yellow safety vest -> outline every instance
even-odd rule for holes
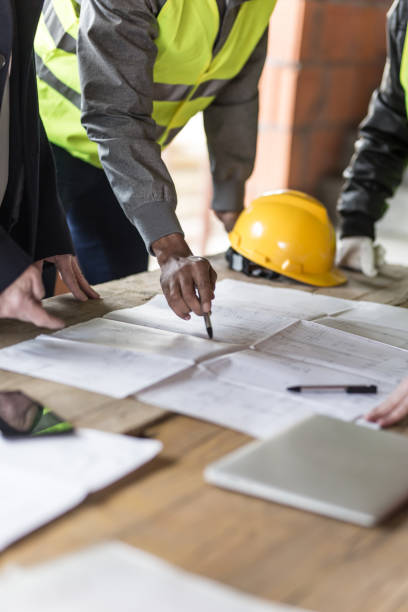
[[[407,113],[408,116],[408,29],[406,34],[403,52],[400,71],[400,81],[403,88],[405,92],[405,101]]]
[[[158,35],[155,41],[158,50],[153,73],[154,83],[153,118],[159,128],[158,144],[166,146],[190,118],[210,105],[225,82],[235,77],[242,69],[265,31],[277,0],[248,0],[241,5],[234,23],[225,42],[219,51],[213,56],[214,44],[219,33],[220,17],[216,0],[167,0],[157,17]],[[74,0],[45,0],[35,42],[40,112],[49,140],[79,158],[100,168],[97,145],[89,140],[80,120],[81,93],[76,54],[76,43],[78,36],[80,4]]]

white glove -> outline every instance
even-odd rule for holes
[[[375,277],[378,273],[378,269],[385,263],[385,250],[383,246],[379,245],[375,245],[371,238],[365,236],[346,237],[339,241],[336,257],[336,265],[349,268],[360,271],[367,277]]]

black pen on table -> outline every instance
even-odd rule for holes
[[[287,391],[295,392],[299,393],[304,392],[329,391],[342,391],[351,394],[355,393],[366,394],[373,394],[377,393],[377,385],[301,385],[295,386],[287,387]]]

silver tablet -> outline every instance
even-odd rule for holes
[[[399,507],[408,499],[408,438],[398,434],[375,430],[320,415],[313,415],[266,440],[251,443],[208,466],[205,471],[205,479],[215,485],[331,517],[365,526],[373,526]]]

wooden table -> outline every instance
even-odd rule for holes
[[[101,493],[94,495],[78,508],[19,542],[2,554],[0,564],[12,563],[33,564],[108,538],[116,538],[153,553],[188,570],[217,580],[252,594],[321,612],[392,612],[408,610],[408,512],[403,511],[379,528],[367,529],[221,490],[203,483],[202,472],[207,464],[248,441],[247,436],[207,423],[166,413],[130,400],[118,400],[45,381],[0,371],[0,389],[22,389],[81,426],[88,426],[115,432],[139,432],[162,440],[164,449],[160,456],[139,471]],[[47,307],[71,324],[104,314],[112,309],[140,304],[159,291],[158,272],[150,272],[99,286],[104,300],[79,304],[66,295],[48,300]],[[379,278],[369,280],[352,273],[346,286],[316,292],[352,299],[361,299],[399,305],[408,305],[408,268],[389,266]],[[0,325],[0,338],[3,346],[33,337],[39,332],[26,324],[4,321]],[[227,270],[222,256],[212,258],[220,278],[246,278]],[[316,291],[300,284],[278,281],[274,285]]]

